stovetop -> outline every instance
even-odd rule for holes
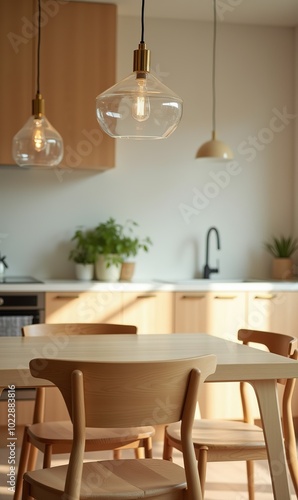
[[[0,277],[0,284],[16,284],[43,283],[43,282],[33,277],[29,276],[3,276],[5,277]]]

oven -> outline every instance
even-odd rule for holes
[[[44,323],[45,319],[45,292],[12,292],[0,291],[0,336],[22,336],[22,327],[33,323]],[[35,400],[35,389],[24,388],[26,389],[17,389],[16,394],[16,400]],[[0,401],[7,401],[7,390],[3,390]],[[2,291],[5,288],[1,286]]]
[[[4,292],[0,292],[0,336],[21,336],[22,334],[21,330],[23,326],[34,323],[43,323],[45,320],[45,296],[44,292]]]

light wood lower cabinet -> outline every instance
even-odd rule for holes
[[[246,312],[246,294],[241,292],[237,293],[207,292],[194,293],[190,292],[175,292],[175,332],[180,333],[206,333],[228,339],[233,341],[237,341],[237,333],[238,329],[245,326]],[[204,384],[200,399],[200,408],[202,417],[207,418],[242,418],[241,402],[238,383],[213,383],[211,384]]]
[[[298,335],[298,317],[297,313],[298,301],[298,292],[271,292],[267,293],[255,292],[248,292],[247,297],[248,302],[247,313],[247,324],[248,328],[258,330],[273,331],[278,333],[282,333],[295,336]]]
[[[82,323],[86,322],[94,323],[98,322],[109,323],[123,323],[122,300],[122,293],[108,290],[103,292],[66,293],[46,293],[45,307],[46,323],[73,323],[78,322]]]
[[[137,326],[139,334],[155,334],[153,333],[169,334],[173,332],[173,310],[174,298],[172,292],[123,292],[123,322],[127,324],[133,324]]]

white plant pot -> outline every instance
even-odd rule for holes
[[[121,269],[121,264],[111,264],[108,268],[107,265],[107,261],[105,256],[103,255],[99,255],[96,262],[95,263],[95,271],[96,279],[100,281],[105,281],[114,282],[119,281]]]
[[[94,264],[84,264],[76,263],[75,268],[76,277],[78,280],[85,281],[89,281],[93,280],[94,272]]]

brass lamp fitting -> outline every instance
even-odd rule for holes
[[[36,116],[34,117],[37,118],[41,118],[41,116],[45,114],[45,102],[40,93],[37,93],[35,99],[32,100],[32,115]]]
[[[146,44],[144,42],[140,42],[142,43],[139,43],[138,49],[134,50],[134,54],[133,69],[134,72],[137,72],[137,78],[146,78],[145,74],[149,72],[150,70],[150,50],[146,48]]]

